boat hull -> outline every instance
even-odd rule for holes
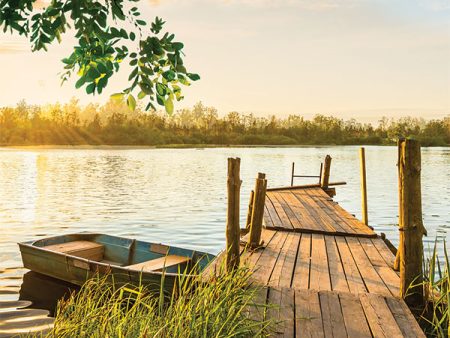
[[[170,292],[183,272],[188,279],[196,275],[191,272],[192,266],[186,266],[183,271],[174,267],[165,269],[164,271],[154,271],[148,272],[136,270],[123,266],[88,259],[45,249],[46,245],[80,238],[94,240],[99,243],[105,244],[105,252],[109,258],[119,262],[121,261],[128,265],[154,257],[162,256],[161,248],[167,248],[166,253],[190,256],[196,259],[195,267],[197,272],[202,270],[215,256],[209,254],[197,252],[185,249],[138,241],[117,237],[99,234],[77,234],[66,236],[60,236],[33,242],[19,243],[24,267],[30,270],[77,285],[82,285],[88,280],[95,277],[105,277],[109,282],[119,285],[131,284],[136,285],[143,285],[155,291],[164,290]],[[148,249],[157,247],[160,252],[156,253]]]

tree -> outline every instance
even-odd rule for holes
[[[78,41],[71,54],[62,60],[65,71],[62,76],[63,84],[75,72],[79,78],[75,88],[85,87],[87,94],[101,94],[111,77],[118,71],[122,62],[129,60],[132,70],[129,76],[129,85],[121,93],[113,94],[114,98],[126,99],[128,106],[134,110],[136,106],[135,92],[140,99],[148,98],[147,110],[151,108],[156,109],[154,103],[164,106],[168,113],[172,113],[174,108],[174,100],[182,100],[181,87],[199,79],[199,75],[188,72],[183,63],[183,43],[176,41],[174,34],[162,33],[164,21],[157,17],[148,29],[146,21],[142,20],[138,7],[132,5],[140,0],[52,0],[47,7],[40,10],[34,9],[35,0],[0,0],[0,28],[5,32],[17,33],[28,37],[34,51],[46,50],[56,40],[60,42],[64,33],[71,29]],[[126,25],[127,20],[131,25]]]

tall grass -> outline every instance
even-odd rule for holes
[[[445,241],[444,242],[444,262],[440,261],[437,252],[437,242],[435,242],[433,251],[430,257],[424,260],[424,268],[423,285],[427,301],[421,318],[423,323],[422,327],[428,336],[445,337],[449,337],[450,329],[450,295],[449,291],[450,281],[450,262]]]
[[[242,267],[233,273],[221,275],[207,282],[202,281],[200,276],[193,281],[185,279],[182,274],[171,295],[166,295],[162,292],[158,295],[149,293],[144,286],[128,286],[116,287],[99,278],[88,281],[77,294],[73,294],[65,301],[59,301],[54,327],[45,337],[211,337],[233,337],[266,336],[270,322],[252,320],[249,309],[253,306],[258,306],[254,301],[259,290],[249,286],[250,271]]]

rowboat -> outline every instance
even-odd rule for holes
[[[160,290],[162,284],[164,290],[171,291],[179,276],[192,277],[202,271],[215,256],[203,252],[132,239],[96,233],[76,233],[19,243],[20,250],[24,267],[33,271],[77,285],[83,285],[88,279],[98,276],[104,276],[115,284],[123,285],[125,284],[144,285],[155,290]]]

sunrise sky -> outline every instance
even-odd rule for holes
[[[273,113],[283,116],[294,113],[310,116],[316,113],[331,114],[346,118],[353,117],[363,120],[375,120],[382,115],[390,116],[411,115],[431,118],[442,117],[450,113],[450,2],[446,0],[228,0],[167,0],[165,1],[141,1],[142,14],[148,21],[157,15],[167,20],[166,29],[176,34],[177,39],[184,42],[188,69],[201,75],[203,79],[184,91],[186,99],[175,108],[190,106],[200,100],[224,113],[234,110],[262,115]],[[106,101],[109,95],[126,87],[127,70],[116,76],[102,96],[93,98],[80,90],[75,90],[72,82],[61,87],[58,74],[62,69],[61,59],[70,54],[74,40],[67,34],[62,44],[54,47],[47,53],[31,53],[26,40],[0,32],[0,68],[2,79],[0,106],[15,105],[21,98],[30,103],[65,102],[75,95],[82,103]]]

